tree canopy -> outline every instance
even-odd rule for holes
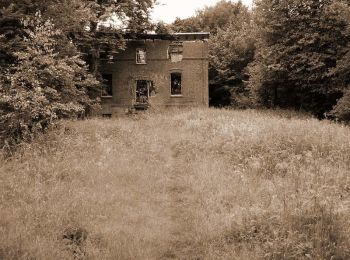
[[[257,49],[254,62],[250,67],[250,72],[252,76],[250,83],[251,90],[255,97],[257,102],[265,106],[275,106],[290,107],[310,111],[321,117],[335,105],[337,100],[342,94],[343,89],[335,72],[341,65],[341,59],[349,50],[349,37],[348,28],[349,24],[344,13],[350,11],[347,2],[335,0],[283,0],[279,1],[269,0],[262,0],[256,2],[255,16],[254,20],[257,28]]]
[[[197,11],[195,16],[185,19],[177,18],[173,24],[171,25],[171,29],[177,32],[194,32],[205,31],[215,35],[219,29],[223,29],[227,27],[233,20],[243,12],[247,12],[247,7],[243,5],[240,1],[237,3],[225,0],[220,0],[216,5],[208,7],[202,9]]]
[[[10,147],[24,140],[31,140],[36,134],[44,131],[56,120],[62,118],[81,117],[91,113],[99,107],[100,86],[98,70],[96,62],[102,52],[112,57],[115,53],[124,48],[123,33],[130,33],[144,31],[151,27],[149,16],[150,8],[154,5],[154,0],[49,0],[45,1],[37,0],[2,0],[0,4],[0,147]],[[109,21],[114,19],[114,23]]]
[[[235,105],[241,107],[246,107],[250,101],[247,98],[245,81],[249,79],[246,71],[247,65],[253,60],[255,47],[254,30],[252,23],[252,13],[240,2],[234,2],[225,0],[221,0],[216,5],[198,10],[195,16],[183,20],[178,19],[169,27],[174,31],[194,32],[203,31],[207,31],[211,33],[211,37],[209,41],[210,87],[210,104],[216,106],[222,106]]]
[[[218,106],[228,105],[239,107],[257,106],[290,108],[312,112],[319,117],[335,117],[341,119],[348,119],[350,114],[349,102],[350,92],[349,88],[350,68],[350,9],[348,0],[256,0],[254,9],[250,10],[242,4],[229,1],[220,1],[217,5],[200,10],[192,17],[183,20],[177,19],[169,28],[175,31],[210,31],[212,36],[209,42],[210,64],[210,90],[211,104]]]

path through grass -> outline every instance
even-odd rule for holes
[[[234,111],[207,109],[192,109],[171,111],[110,120],[95,119],[82,122],[67,122],[35,143],[24,147],[12,161],[0,161],[0,237],[0,259],[206,259],[332,259],[350,259],[350,128],[285,112]]]

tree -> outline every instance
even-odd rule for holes
[[[198,10],[195,16],[182,20],[178,18],[170,27],[173,31],[180,32],[192,32],[207,31],[211,33],[211,37],[209,41],[209,58],[210,104],[216,106],[227,106],[231,105],[243,107],[246,107],[248,101],[245,81],[247,80],[246,66],[252,61],[254,54],[254,32],[251,21],[251,12],[240,2],[236,3],[231,1],[222,0],[214,6]]]
[[[215,5],[210,7],[206,7],[201,10],[197,10],[196,15],[187,19],[183,19],[177,18],[170,28],[176,32],[197,32],[204,31],[209,32],[214,35],[217,33],[218,29],[225,29],[230,23],[237,16],[243,12],[246,12],[247,9],[240,1],[237,3],[226,0],[221,0]]]
[[[81,8],[80,4],[80,9],[89,8],[88,16],[84,18],[83,23],[80,19],[74,22],[79,26],[67,32],[78,46],[81,51],[86,54],[86,58],[91,72],[98,76],[98,62],[101,52],[113,58],[120,50],[124,49],[125,45],[123,35],[127,33],[132,34],[143,32],[152,29],[153,26],[150,22],[150,11],[154,4],[155,0],[124,0],[120,1],[110,0],[84,0]],[[66,4],[61,4],[58,8],[65,8]],[[57,13],[54,7],[52,14]],[[75,0],[77,2],[81,4],[82,0]],[[84,30],[87,26],[90,30]]]
[[[338,60],[336,68],[333,70],[333,74],[337,77],[335,83],[339,88],[343,90],[343,95],[334,107],[332,111],[328,115],[344,121],[350,122],[350,41],[343,52],[344,54],[342,58]],[[350,35],[350,7],[348,2],[342,1],[336,1],[333,6],[333,9],[337,9],[341,15],[342,18],[346,19],[348,26],[346,32],[345,30],[343,34]]]
[[[51,19],[56,28],[61,30],[68,40],[60,43],[66,43],[72,40],[78,48],[80,52],[84,53],[84,59],[88,62],[90,70],[93,74],[98,74],[97,61],[101,52],[107,52],[112,56],[124,47],[123,35],[126,33],[136,33],[146,31],[152,27],[149,17],[149,13],[155,1],[153,0],[121,0],[117,1],[113,0],[49,0],[45,1],[39,0],[4,0],[0,2],[0,9],[2,13],[0,20],[6,20],[10,18],[15,22],[27,17],[33,17],[36,12],[40,12],[44,20]],[[63,51],[66,46],[62,46]]]
[[[155,33],[158,34],[168,34],[173,33],[169,26],[163,22],[159,22],[155,24]]]
[[[327,111],[331,110],[336,101],[342,94],[341,88],[334,84],[336,77],[333,71],[340,59],[343,55],[349,41],[349,35],[345,33],[348,25],[337,5],[339,1],[325,0],[262,0],[256,2],[255,22],[258,29],[257,42],[257,49],[254,63],[250,67],[251,80],[250,85],[251,92],[257,103],[266,106],[275,106],[290,107],[310,111],[320,117]]]
[[[39,11],[33,19],[27,19],[23,21],[25,31],[28,35],[22,39],[27,46],[23,49],[12,54],[16,59],[16,63],[6,68],[0,79],[0,138],[0,147],[6,146],[10,147],[24,140],[29,142],[37,133],[45,131],[57,118],[67,118],[83,116],[85,112],[93,109],[98,106],[98,99],[93,100],[89,97],[88,93],[91,88],[95,88],[99,84],[93,76],[88,73],[84,62],[77,56],[69,56],[60,54],[57,50],[58,43],[57,39],[64,37],[63,33],[55,28],[50,20],[43,21]],[[75,46],[71,44],[70,49],[65,52],[71,52],[75,53]]]
[[[248,75],[246,69],[249,63],[253,61],[255,48],[254,28],[252,26],[250,13],[246,7],[241,7],[241,11],[234,17],[232,17],[230,22],[225,29],[218,29],[217,34],[211,37],[209,44],[210,76],[210,83],[211,101],[212,105],[232,105],[236,107],[247,107],[249,104],[248,93],[246,89],[246,82],[248,79]]]
[[[112,55],[124,47],[123,33],[135,33],[145,30],[150,25],[149,18],[149,12],[154,0],[49,0],[45,1],[37,0],[2,0],[0,6],[0,149],[5,145],[10,147],[24,140],[31,140],[37,133],[45,131],[54,121],[61,118],[80,117],[87,114],[99,106],[100,84],[97,80],[98,74],[97,60],[102,51],[108,52]],[[112,23],[107,21],[112,19],[116,20],[119,24],[118,28]]]
[[[184,19],[182,19],[177,17],[173,23],[169,26],[171,31],[178,32],[184,32],[182,33],[191,32],[200,32],[204,31],[204,28],[201,27],[199,23],[199,21],[200,19],[196,16]]]

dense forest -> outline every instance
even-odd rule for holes
[[[187,19],[177,19],[168,29],[175,32],[190,31],[209,31],[212,35],[210,42],[210,78],[211,104],[217,106],[256,107],[277,107],[288,108],[310,112],[320,118],[334,118],[342,120],[350,120],[350,92],[349,88],[350,70],[350,12],[349,1],[336,0],[257,0],[252,11],[242,4],[228,1],[221,1],[215,6],[199,10],[195,16]]]
[[[24,140],[31,140],[36,134],[45,131],[56,119],[69,118],[83,118],[98,112],[101,83],[97,60],[101,54],[111,57],[124,48],[123,34],[155,31],[159,33],[210,31],[212,36],[209,41],[210,63],[210,97],[211,105],[221,107],[225,106],[241,108],[278,107],[310,112],[320,118],[329,118],[342,121],[350,121],[350,3],[346,0],[257,0],[252,11],[241,3],[222,0],[217,5],[199,10],[194,16],[186,19],[178,19],[171,25],[161,23],[153,24],[150,18],[150,12],[155,4],[155,0],[51,0],[47,1],[35,0],[0,0],[0,147],[10,147]],[[118,19],[118,26],[104,26],[109,19]]]

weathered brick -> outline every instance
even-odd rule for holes
[[[172,62],[168,55],[168,46],[174,42],[170,40],[154,39],[147,39],[143,40],[133,40],[128,42],[126,50],[118,54],[113,63],[101,62],[101,72],[104,74],[113,74],[113,80],[112,84],[113,92],[113,97],[103,97],[103,113],[113,113],[113,111],[124,111],[120,108],[129,109],[135,105],[136,97],[136,80],[148,80],[153,82],[156,88],[157,92],[156,96],[149,97],[149,105],[153,107],[163,107],[174,106],[178,107],[185,106],[208,106],[209,101],[208,92],[208,44],[206,39],[196,40],[182,40],[183,46],[183,57],[182,61],[176,62]],[[181,72],[182,76],[182,96],[171,96],[171,72]],[[146,48],[147,54],[147,64],[136,64],[136,48]]]

